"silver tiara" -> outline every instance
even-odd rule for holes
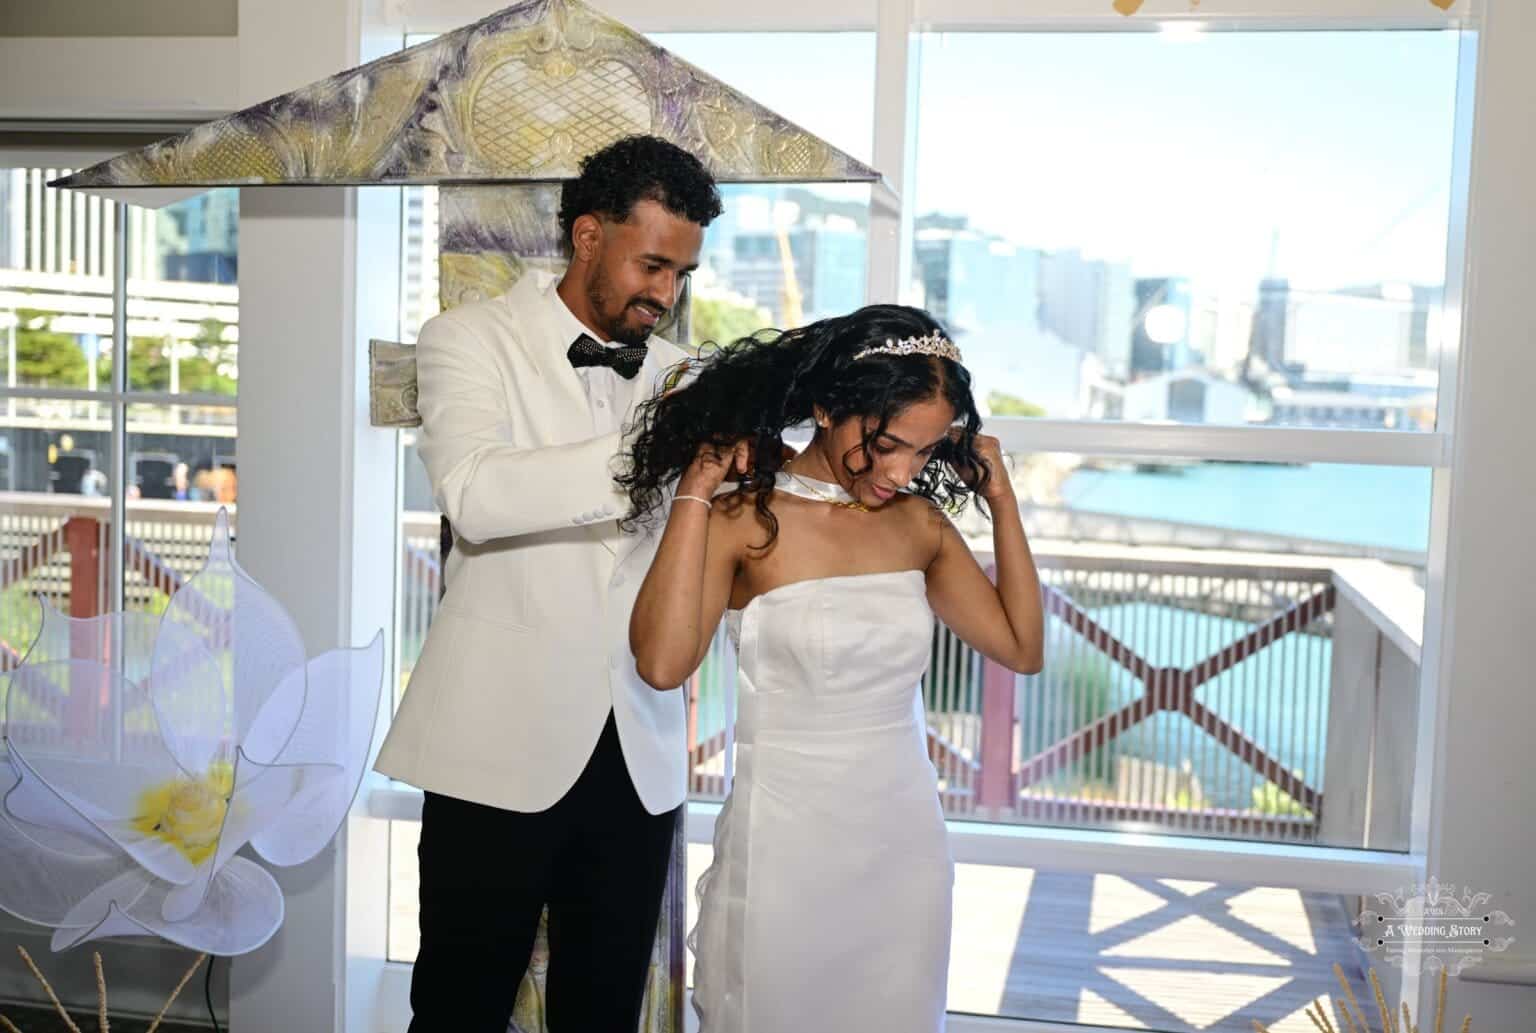
[[[962,363],[961,353],[957,346],[937,331],[926,335],[909,337],[900,340],[888,339],[883,345],[866,348],[854,355],[854,361],[873,354],[911,355],[915,354],[930,355],[949,359],[957,363]]]

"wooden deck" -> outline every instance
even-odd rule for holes
[[[1068,874],[962,864],[957,870],[949,994],[950,1011],[1152,1030],[1251,1033],[1254,1019],[1267,1024],[1276,1033],[1315,1033],[1303,1010],[1316,997],[1330,998],[1340,991],[1331,966],[1341,963],[1362,1003],[1370,1000],[1342,902],[1336,896],[1178,880]]]
[[[1274,1033],[1316,1033],[1303,1012],[1309,1002],[1321,996],[1333,1016],[1332,996],[1340,991],[1331,968],[1338,961],[1350,975],[1358,1000],[1376,1014],[1341,901],[1336,896],[1178,880],[1066,874],[994,866],[958,865],[954,899],[955,919],[949,978],[949,1011],[1175,1033],[1252,1033],[1252,1020],[1266,1023]],[[396,822],[393,827],[390,955],[408,961],[416,951],[415,824]],[[689,846],[690,883],[708,866],[713,850],[705,844]],[[690,890],[689,928],[697,918]],[[1384,980],[1395,971],[1379,964],[1378,973]]]

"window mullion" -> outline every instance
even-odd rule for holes
[[[111,429],[109,463],[111,514],[109,527],[108,584],[105,605],[107,613],[122,614],[125,609],[124,565],[126,538],[126,406],[123,397],[127,382],[128,363],[127,350],[127,205],[113,202],[112,209],[115,244],[113,258],[113,358],[111,376],[113,398],[110,404]],[[119,692],[111,695],[114,758],[121,757],[123,727],[123,701]],[[121,621],[112,621],[112,663],[121,676],[125,660]]]

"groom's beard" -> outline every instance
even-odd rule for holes
[[[652,326],[639,320],[634,311],[638,307],[657,315],[658,320],[665,317],[668,307],[640,293],[617,302],[613,296],[618,292],[600,266],[594,270],[594,277],[587,289],[588,301],[600,324],[598,328],[609,340],[624,345],[643,346],[654,331]]]

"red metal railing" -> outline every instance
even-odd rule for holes
[[[1324,570],[1285,571],[1301,594],[1189,664],[1158,664],[1113,633],[1066,590],[1047,584],[1044,589],[1045,612],[1093,652],[1140,684],[1136,697],[1020,755],[1020,722],[1017,710],[1023,681],[1004,667],[972,654],[975,664],[949,662],[950,678],[968,684],[962,692],[949,691],[943,707],[929,696],[928,752],[940,774],[944,808],[949,815],[1093,825],[1136,823],[1257,838],[1309,838],[1323,807],[1322,788],[1286,766],[1250,734],[1197,697],[1196,690],[1297,633],[1318,634],[1320,622],[1335,606],[1335,593]],[[1050,778],[1144,725],[1160,713],[1180,715],[1230,757],[1235,765],[1275,788],[1308,814],[1275,813],[1209,804],[1179,805],[1156,799],[1105,799],[1048,788]],[[723,794],[721,755],[729,743],[725,728],[699,735],[700,673],[691,684],[690,747],[694,767],[693,792],[704,797]],[[1125,563],[1161,577],[1156,560]],[[1245,570],[1229,562],[1224,569],[1229,581],[1243,578]],[[1274,571],[1256,571],[1254,576],[1273,588]],[[1269,600],[1237,607],[1251,611],[1274,603]],[[938,640],[954,637],[941,627]],[[973,720],[965,726],[966,709]]]
[[[954,816],[1094,825],[1134,822],[1263,838],[1307,838],[1323,807],[1320,769],[1299,775],[1256,735],[1198,696],[1197,690],[1297,636],[1326,637],[1324,622],[1336,603],[1326,569],[1264,570],[1232,558],[1203,568],[1202,577],[1224,580],[1225,589],[1198,600],[1192,591],[1167,597],[1195,613],[1225,607],[1234,633],[1183,663],[1160,662],[1155,649],[1137,648],[1104,621],[1104,592],[1096,605],[1082,601],[1082,575],[1121,575],[1141,581],[1113,597],[1127,602],[1150,597],[1152,583],[1184,575],[1188,566],[1143,559],[1043,556],[1046,612],[1082,648],[1136,683],[1135,696],[1079,722],[1058,713],[1045,722],[1020,711],[1041,688],[1039,679],[1025,679],[972,653],[942,627],[935,634],[935,661],[925,688],[929,701],[928,752],[939,772],[945,811]],[[1160,794],[1087,792],[1072,782],[1081,763],[1162,715],[1176,715],[1221,750],[1241,776],[1267,783],[1307,813],[1269,812],[1206,801],[1181,806]],[[104,605],[107,516],[85,499],[79,509],[49,498],[45,513],[3,522],[0,590],[36,578],[70,616],[96,616]],[[167,596],[179,591],[201,563],[213,513],[151,513],[136,527],[132,510],[129,525],[143,536],[128,539],[123,565],[142,605],[149,589]],[[724,794],[735,657],[722,632],[710,659],[690,683],[689,735],[692,790],[702,797]],[[406,525],[401,634],[403,668],[408,672],[436,607],[439,572],[434,550],[436,526]],[[28,643],[0,641],[0,671],[12,667]],[[1293,736],[1321,736],[1323,727],[1289,719]],[[1277,681],[1251,690],[1278,696],[1285,686]],[[185,530],[159,527],[166,521],[185,525]],[[1231,586],[1245,584],[1251,600]]]

